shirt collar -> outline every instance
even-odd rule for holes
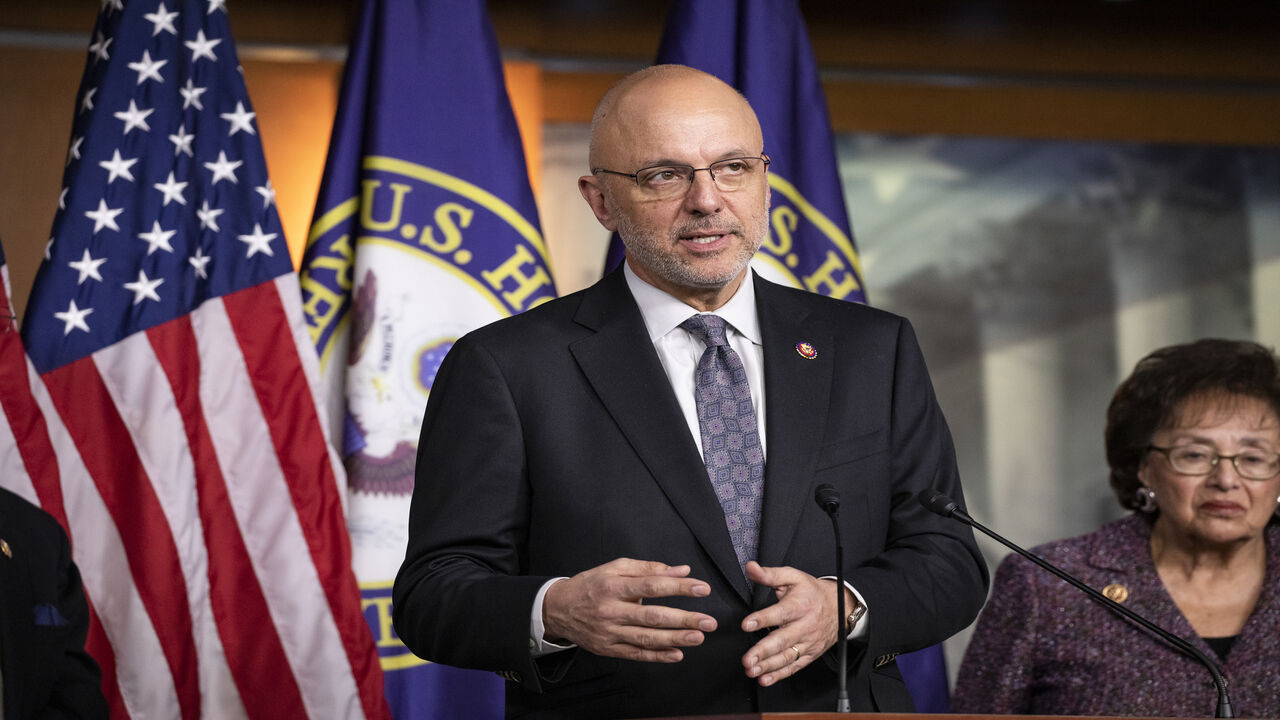
[[[655,341],[669,333],[692,315],[699,311],[640,278],[624,260],[624,274],[630,290],[639,307],[651,340]],[[748,273],[733,296],[721,307],[714,311],[739,333],[756,345],[762,344],[757,313],[752,273]]]

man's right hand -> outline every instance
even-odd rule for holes
[[[554,583],[547,591],[543,604],[544,636],[551,641],[566,640],[595,654],[648,662],[678,662],[684,658],[680,648],[701,645],[705,633],[716,630],[716,620],[709,615],[652,604],[643,604],[646,599],[677,596],[704,597],[711,593],[708,583],[688,577],[690,566],[671,566],[658,562],[621,558]]]

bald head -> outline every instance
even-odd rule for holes
[[[763,142],[758,120],[747,101],[736,89],[710,74],[682,65],[667,64],[648,67],[627,76],[608,91],[601,100],[593,114],[589,156],[591,167],[611,167],[627,159],[626,147],[640,135],[652,135],[663,126],[674,127],[682,117],[697,114],[719,113],[730,119],[741,128],[744,154],[754,155],[761,151]]]
[[[750,260],[767,236],[769,198],[768,169],[759,122],[746,100],[735,89],[709,74],[683,66],[661,64],[627,76],[603,97],[593,119],[590,153],[591,173],[578,178],[579,190],[604,228],[618,233],[626,247],[627,264],[641,280],[700,310],[714,310],[732,297],[747,273]],[[672,177],[687,181],[673,186]]]

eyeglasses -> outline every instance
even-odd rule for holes
[[[764,154],[754,157],[739,157],[722,160],[703,168],[695,168],[689,165],[662,165],[643,168],[631,174],[602,168],[592,168],[592,174],[605,173],[633,179],[642,192],[657,199],[669,198],[685,193],[692,184],[695,174],[700,171],[707,171],[711,179],[720,190],[730,192],[738,190],[746,186],[756,177],[763,174],[763,170],[771,161]]]
[[[1195,476],[1202,476],[1212,473],[1221,460],[1230,460],[1236,471],[1243,478],[1254,480],[1267,480],[1280,474],[1280,454],[1259,449],[1249,449],[1233,456],[1221,455],[1211,448],[1203,445],[1190,444],[1168,447],[1148,446],[1146,450],[1159,452],[1165,455],[1174,471],[1180,474]]]

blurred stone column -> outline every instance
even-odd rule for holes
[[[1067,483],[1063,469],[1056,461],[1064,433],[1064,354],[1070,351],[1059,336],[1045,336],[989,350],[983,357],[983,382],[986,392],[989,432],[987,437],[989,525],[1017,543],[1031,545],[1055,537],[1062,522],[1057,515]],[[983,550],[996,557],[1008,552],[998,545],[987,545]]]
[[[1107,485],[1102,432],[1111,386],[1114,327],[1110,317],[1098,316],[1030,339],[991,348],[984,354],[983,369],[989,428],[987,449],[989,509],[993,525],[1014,542],[1031,545],[1088,532],[1120,514]]]
[[[1193,339],[1195,335],[1193,320],[1195,313],[1193,291],[1188,285],[1190,272],[1177,257],[1162,255],[1158,249],[1124,234],[1120,226],[1107,234],[1111,253],[1111,275],[1117,303],[1115,310],[1117,384],[1131,372],[1137,361],[1156,348]]]
[[[1252,307],[1255,325],[1255,340],[1274,348],[1280,347],[1280,153],[1261,153],[1245,155],[1243,163],[1244,183],[1252,263]]]

